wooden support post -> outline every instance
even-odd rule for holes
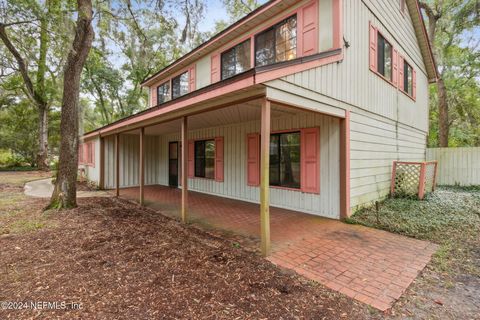
[[[264,257],[268,256],[270,252],[270,226],[269,203],[269,169],[270,147],[270,131],[271,133],[270,122],[271,108],[270,101],[263,99],[261,109],[261,145],[260,158],[261,162],[260,169],[260,208],[261,230],[261,252]]]
[[[340,136],[341,134],[340,143],[340,218],[344,219],[350,216],[351,212],[350,207],[350,111],[346,110],[344,119],[341,119],[340,126]]]
[[[145,177],[144,179],[145,171],[145,164],[144,166],[145,158],[145,132],[144,127],[141,127],[140,130],[139,145],[140,143],[139,150],[139,201],[140,205],[144,206],[144,185]]]
[[[392,170],[391,180],[390,193],[390,197],[393,197],[395,190],[395,183],[396,175],[397,161],[393,161]]]
[[[418,193],[418,197],[421,201],[424,198],[425,194],[425,187],[426,169],[426,162],[422,162],[420,166],[420,173],[419,182]]]
[[[115,136],[115,177],[116,193],[116,197],[119,197],[120,193],[119,189],[120,183],[120,175],[119,156],[119,152],[120,146],[119,136],[118,132]]]
[[[181,184],[182,188],[181,207],[181,216],[182,222],[186,223],[188,220],[187,214],[188,206],[188,140],[187,136],[188,132],[188,121],[187,117],[183,117],[181,124]]]
[[[103,190],[104,188],[105,190],[105,139],[104,137],[100,137],[100,155],[99,174],[99,189]]]

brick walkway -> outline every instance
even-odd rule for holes
[[[282,267],[292,269],[299,273],[328,287],[383,311],[391,307],[429,261],[437,247],[433,244],[366,227],[347,224],[337,221],[277,208],[271,208],[271,227],[272,253],[268,260]],[[211,227],[234,232],[241,235],[258,238],[260,225],[259,220],[259,205],[250,203],[213,196],[189,191],[189,214],[193,223],[197,222]],[[170,215],[178,216],[180,197],[180,190],[161,186],[149,186],[145,188],[146,204]],[[133,199],[138,198],[138,188],[121,189],[121,196]]]

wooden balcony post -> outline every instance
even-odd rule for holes
[[[263,99],[261,109],[261,142],[260,161],[260,208],[261,230],[261,252],[264,257],[268,256],[270,252],[270,226],[269,203],[269,169],[270,147],[270,133],[271,129],[270,126],[271,104],[267,99]]]
[[[115,181],[116,197],[119,197],[120,191],[119,193],[120,177],[119,156],[119,150],[120,146],[119,143],[120,143],[119,139],[119,135],[118,132],[115,136]]]
[[[181,207],[181,216],[182,222],[186,223],[188,219],[187,215],[188,205],[188,140],[187,136],[188,130],[188,121],[187,117],[183,117],[181,125],[181,184],[182,188]]]
[[[140,205],[144,206],[144,195],[145,167],[144,163],[145,161],[145,140],[144,127],[140,127],[140,133],[139,144],[140,142],[139,151],[139,201]]]

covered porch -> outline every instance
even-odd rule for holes
[[[270,206],[292,213],[291,218],[305,213],[336,219],[340,219],[348,215],[349,208],[348,193],[348,111],[316,102],[311,105],[302,100],[302,106],[281,99],[269,98],[267,90],[263,90],[263,96],[251,94],[251,98],[229,97],[229,103],[222,99],[205,105],[202,111],[191,106],[190,113],[173,116],[175,111],[141,121],[128,120],[100,136],[100,188],[114,189],[117,196],[125,195],[136,198],[140,204],[156,199],[163,210],[176,212],[184,223],[192,219],[196,210],[202,207],[202,202],[194,202],[188,197],[195,191],[195,200],[208,196],[226,198],[216,201],[238,200],[246,204],[239,206],[258,213],[249,217],[248,223],[242,225],[248,235],[260,234],[262,254],[266,256],[270,253]],[[271,135],[275,135],[278,142],[277,158],[273,156]],[[208,159],[206,144],[212,145],[212,158]],[[234,210],[229,203],[221,207],[223,211]],[[272,165],[272,161],[278,163],[278,170]],[[212,215],[217,219],[221,219],[221,215]],[[280,223],[291,224],[288,220]]]
[[[119,197],[128,198],[185,222],[198,224],[237,235],[255,248],[259,245],[261,253],[274,263],[294,270],[333,289],[383,310],[389,307],[399,297],[429,260],[435,248],[428,243],[364,227],[345,224],[337,220],[348,216],[350,211],[349,188],[349,111],[329,104],[296,96],[281,90],[263,90],[260,96],[247,92],[245,99],[231,94],[228,99],[222,96],[218,100],[191,106],[188,110],[171,110],[151,118],[124,123],[100,133],[100,185]],[[290,159],[276,160],[271,137],[291,133],[298,135],[285,148],[290,151]],[[214,148],[209,167],[202,148],[208,144]],[[272,183],[271,175],[294,184],[287,186]],[[284,165],[278,172],[274,172],[276,162]]]

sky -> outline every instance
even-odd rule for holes
[[[203,20],[199,23],[199,28],[201,32],[204,32],[213,30],[215,25],[215,21],[223,19],[228,21],[228,16],[225,8],[221,0],[206,0],[206,14]]]

